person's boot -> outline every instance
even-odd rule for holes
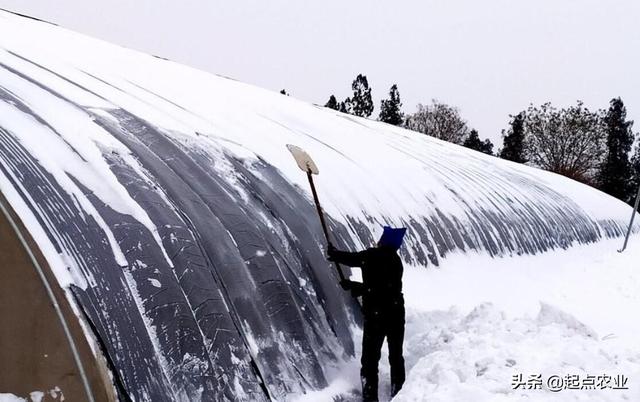
[[[362,398],[363,402],[379,402],[378,395],[378,388],[377,379],[368,379],[364,376],[361,376],[362,388]]]
[[[393,398],[401,389],[405,381],[404,361],[402,360],[391,366],[391,397]]]
[[[391,397],[394,397],[401,389],[405,381],[405,374],[404,359],[401,353],[397,353],[397,348],[394,348],[394,353],[390,355],[389,359],[390,367]]]
[[[403,383],[393,383],[392,381],[391,386],[391,398],[395,397],[399,392],[402,389]]]

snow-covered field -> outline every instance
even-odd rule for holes
[[[640,239],[636,236],[630,241],[629,248],[622,254],[615,251],[622,245],[620,240],[602,242],[597,245],[581,246],[546,255],[496,259],[462,255],[448,258],[440,269],[409,268],[405,273],[404,286],[407,309],[405,356],[408,373],[404,388],[393,401],[466,402],[540,401],[640,401],[640,320],[637,314],[640,309]],[[300,397],[297,402],[322,401],[359,387],[359,363],[354,359],[336,370],[330,388]],[[389,400],[388,365],[383,354],[380,369],[380,396],[382,401]],[[540,375],[540,389],[535,388],[535,375]],[[554,376],[562,376],[562,382],[548,379]],[[515,388],[517,381],[522,374],[521,385]]]

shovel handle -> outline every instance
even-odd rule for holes
[[[322,209],[320,203],[314,183],[311,170],[308,170],[307,173],[308,180],[310,185],[318,214],[327,243],[330,243],[329,234]],[[345,281],[345,278],[339,263],[335,262],[335,266],[341,281]]]

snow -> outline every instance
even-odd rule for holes
[[[260,346],[259,348],[258,342],[250,330],[250,325],[246,321],[244,322],[245,328],[245,333],[244,335],[251,354],[252,356],[256,356],[258,355],[260,351]]]
[[[26,400],[15,395],[10,393],[0,393],[0,402],[26,402]]]
[[[0,175],[0,190],[4,196],[9,202],[14,210],[21,219],[23,223],[29,230],[30,234],[34,239],[56,277],[60,286],[65,287],[72,283],[82,288],[86,288],[86,283],[77,267],[70,265],[70,260],[64,257],[63,253],[58,253],[55,247],[44,231],[42,226],[38,222],[35,216],[10,182],[4,175]]]
[[[31,401],[36,402],[41,402],[45,395],[44,392],[40,391],[34,391],[30,393],[30,395]]]
[[[380,224],[403,225],[407,215],[417,219],[442,213],[462,219],[461,225],[468,228],[472,226],[467,214],[469,207],[487,210],[500,210],[502,219],[521,219],[535,208],[553,213],[559,210],[584,213],[595,220],[603,219],[626,224],[629,213],[628,206],[569,179],[463,149],[426,136],[381,123],[344,115],[271,92],[102,42],[55,27],[6,15],[0,30],[0,47],[27,58],[89,90],[84,92],[55,75],[36,68],[11,53],[0,51],[0,60],[48,84],[55,90],[74,102],[102,115],[111,108],[122,108],[161,128],[177,142],[211,154],[222,177],[233,182],[236,172],[217,156],[226,152],[251,162],[260,158],[272,164],[292,182],[306,190],[306,177],[299,170],[284,145],[296,144],[311,154],[321,173],[316,179],[325,210],[336,219],[355,218],[373,230]],[[155,232],[145,216],[115,182],[98,157],[91,159],[97,174],[105,177],[104,186],[116,191],[101,191],[95,180],[89,180],[100,198],[116,209],[119,205]],[[46,96],[26,96],[31,102],[43,104],[38,108],[54,115],[62,112],[61,107],[50,105]],[[415,257],[415,249],[427,253],[421,240],[409,235],[409,254]],[[92,127],[87,132],[88,138],[104,137],[99,129]],[[65,136],[77,140],[76,130],[61,129]],[[352,233],[352,241],[362,245],[362,239]],[[573,205],[567,206],[562,197],[569,197]],[[58,119],[52,118],[54,126],[64,124]],[[538,199],[537,205],[522,201]],[[538,186],[524,186],[528,180]],[[493,236],[500,237],[496,231],[489,231]],[[366,152],[362,152],[363,143],[367,144]]]
[[[148,280],[154,287],[161,288],[162,286],[160,282],[157,279],[153,278],[148,278]]]
[[[70,105],[60,104],[53,95],[43,95],[36,85],[14,80],[9,77],[3,79],[3,86],[21,99],[29,99],[29,107],[48,123],[49,127],[42,125],[39,121],[22,114],[14,114],[12,108],[6,103],[0,103],[0,115],[8,116],[12,114],[12,119],[2,119],[2,127],[18,135],[21,142],[48,172],[52,174],[61,185],[80,202],[82,208],[99,223],[107,235],[120,265],[127,266],[126,260],[107,226],[83,193],[69,176],[88,188],[101,200],[119,212],[131,215],[146,226],[154,236],[160,248],[164,250],[155,227],[144,210],[129,196],[124,187],[110,170],[102,154],[103,149],[125,155],[129,154],[129,150],[102,129],[96,126],[87,114]],[[170,258],[166,257],[167,261],[171,264]]]
[[[29,399],[22,398],[10,393],[0,393],[0,402],[41,402],[45,396],[45,393],[41,391],[34,391],[29,393]],[[64,400],[62,393],[61,394],[60,390],[57,386],[49,392],[50,396],[55,400],[60,392],[61,399],[59,400]]]
[[[508,318],[492,304],[481,304],[466,316],[455,310],[436,312],[412,312],[407,326],[413,327],[406,341],[407,364],[411,367],[405,387],[393,401],[516,401],[520,400],[537,401],[619,401],[625,397],[635,401],[640,394],[637,388],[628,390],[602,389],[583,390],[575,389],[549,390],[545,383],[550,376],[577,375],[582,378],[607,374],[613,377],[624,375],[632,380],[640,375],[640,350],[631,351],[611,342],[592,337],[593,332],[582,325],[576,326],[576,320],[567,313],[549,306],[543,307],[537,317]],[[541,389],[528,389],[524,386],[514,390],[513,377],[520,374],[526,382],[530,376],[540,374],[543,380]]]
[[[352,383],[343,378],[338,378],[331,382],[331,383],[328,387],[321,390],[308,392],[293,399],[294,402],[308,402],[327,401],[331,401],[335,398],[348,393],[352,390]]]
[[[631,342],[636,335],[640,325],[628,316],[630,311],[640,311],[640,278],[636,263],[640,258],[640,236],[631,236],[627,251],[620,253],[616,251],[621,247],[622,239],[605,240],[593,245],[577,246],[564,250],[532,256],[524,256],[493,259],[487,256],[467,255],[460,254],[447,258],[440,268],[431,270],[412,267],[406,270],[404,281],[404,289],[407,306],[416,308],[447,309],[454,304],[467,312],[483,302],[488,301],[512,317],[537,314],[541,302],[558,307],[570,313],[602,335],[612,333]]]
[[[39,391],[34,391],[29,393],[29,398],[22,398],[10,393],[0,393],[0,402],[42,402],[45,396],[45,392]],[[57,386],[46,392],[52,400],[61,401],[61,402],[65,400],[64,395],[61,389]]]
[[[407,268],[403,279],[407,314],[405,349],[407,381],[393,402],[542,401],[640,401],[640,344],[637,340],[640,324],[636,312],[640,310],[640,274],[637,264],[640,259],[640,236],[633,236],[626,251],[618,254],[622,239],[604,241],[596,245],[574,247],[568,250],[534,256],[498,258],[459,255],[449,259],[439,269]],[[545,384],[541,389],[512,389],[513,375],[522,374],[524,379],[540,373],[545,383],[550,376],[578,375],[581,381],[590,376],[610,375],[612,387],[617,376],[626,376],[628,389],[565,389],[551,392]],[[328,388],[301,396],[295,402],[329,400],[334,396],[359,390],[359,363],[354,359],[337,369],[338,375]],[[385,343],[380,368],[380,401],[389,401],[389,370]]]
[[[178,208],[177,202],[158,183],[140,156],[98,122],[102,118],[130,136],[145,136],[127,125],[117,111],[125,111],[146,124],[157,140],[172,144],[169,154],[153,154],[166,163],[173,157],[206,164],[201,168],[233,189],[232,200],[244,206],[258,193],[247,185],[231,157],[270,187],[265,165],[296,190],[282,196],[285,202],[298,196],[312,206],[306,175],[299,170],[285,146],[292,143],[310,152],[321,173],[315,178],[325,212],[341,233],[356,246],[365,246],[378,235],[381,225],[411,226],[404,251],[406,266],[404,285],[407,307],[406,356],[409,377],[397,401],[605,400],[640,400],[635,378],[640,378],[639,323],[631,314],[640,310],[640,276],[635,265],[640,259],[640,240],[636,234],[624,255],[615,252],[623,240],[616,238],[629,220],[630,208],[622,202],[567,178],[487,156],[403,129],[347,115],[79,35],[54,26],[25,19],[0,11],[0,63],[0,89],[8,91],[0,101],[0,127],[9,132],[46,173],[52,189],[69,194],[81,218],[93,217],[124,274],[124,292],[132,297],[162,371],[156,381],[179,395],[166,357],[177,350],[161,347],[158,336],[165,317],[149,318],[142,295],[148,282],[137,282],[128,270],[130,266],[114,232],[89,198],[93,196],[116,212],[132,217],[149,231],[169,266],[175,268],[147,211]],[[39,208],[18,170],[22,150],[1,158],[0,188],[39,246],[62,287],[75,284],[85,289],[99,286],[72,245],[66,248],[64,227],[52,224],[46,208]],[[268,272],[273,253],[270,242],[295,256],[290,244],[311,249],[319,244],[307,244],[270,209],[274,200],[263,200],[266,206],[256,214],[271,231],[257,248],[249,270],[238,272],[238,283],[226,283],[233,289],[246,289],[241,282],[255,280],[248,272]],[[628,375],[630,390],[515,390],[510,383],[517,373],[551,375]],[[284,329],[265,319],[264,328],[253,328],[250,319],[260,311],[249,302],[266,303],[257,293],[244,297],[246,316],[233,318],[250,357],[259,361],[264,346],[285,338]],[[359,390],[358,358],[323,368],[329,387],[289,396],[298,401],[327,400]],[[329,295],[310,274],[301,270],[298,282],[309,305],[295,313],[322,312],[314,317],[339,313],[323,307],[315,295]],[[239,309],[226,303],[239,300],[238,294],[226,295],[209,283],[175,283],[147,277],[150,286],[163,288],[158,295],[175,287],[186,297],[195,288],[216,289],[227,313]],[[273,354],[283,368],[294,357],[302,357],[303,345],[292,341]],[[244,378],[234,375],[227,385],[239,399],[253,397],[243,386]],[[133,192],[145,199],[145,191],[156,192],[160,199],[156,206],[138,203]],[[127,175],[117,176],[108,162],[109,155],[117,155]],[[226,234],[239,251],[248,241],[225,226]],[[299,301],[282,292],[266,297],[285,306]],[[388,368],[383,358],[381,366],[381,394],[388,394]],[[147,396],[152,384],[133,384],[129,390]],[[328,335],[311,326],[299,330],[328,337],[321,341],[334,345]],[[211,265],[232,263],[236,250],[223,250],[226,258]],[[211,356],[181,355],[198,366]],[[105,293],[119,291],[117,281],[106,282]],[[198,180],[184,174],[184,192]],[[143,253],[147,265],[155,268],[153,253]],[[168,230],[168,243],[185,242]],[[281,270],[265,283],[286,278]],[[90,311],[106,310],[101,299]],[[193,192],[191,202],[202,203],[200,193]],[[188,251],[199,259],[199,246]],[[310,229],[321,239],[320,227]],[[206,390],[198,387],[194,399]],[[138,241],[139,252],[148,246]],[[356,342],[362,334],[353,329]],[[18,398],[4,393],[0,398]]]
[[[162,371],[165,376],[170,376],[170,367],[167,361],[160,344],[157,333],[157,327],[150,318],[149,318],[144,309],[144,303],[137,288],[136,282],[130,272],[123,270],[124,276],[126,281],[126,285],[130,288],[131,294],[139,311],[140,315],[145,323],[146,330],[148,331],[149,338],[153,346],[155,353],[155,357],[159,360]],[[176,398],[178,397],[173,389],[172,391],[174,393],[171,397]]]

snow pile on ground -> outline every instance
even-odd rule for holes
[[[408,372],[406,386],[393,401],[640,401],[640,345],[637,341],[640,325],[637,313],[640,309],[640,238],[634,237],[625,253],[616,253],[622,242],[617,240],[541,255],[499,259],[459,256],[447,260],[442,268],[433,270],[409,268],[405,276],[405,291],[408,305],[405,350]],[[598,376],[607,375],[612,377],[608,385],[615,387],[618,374],[626,377],[628,390],[611,389],[568,389],[570,384],[560,384],[561,391],[551,392],[546,383],[554,375],[562,377],[578,375],[581,387],[593,375],[598,388]],[[526,389],[529,376],[541,374],[542,389]],[[525,386],[514,390],[513,377],[522,374]],[[388,382],[386,366],[380,380]]]
[[[28,396],[20,397],[14,394],[10,393],[6,393],[0,392],[0,402],[40,402],[44,401],[47,396],[46,401],[59,401],[61,402],[65,400],[64,394],[61,389],[57,385],[55,387],[47,391],[34,391],[30,392]]]
[[[406,385],[394,401],[428,401],[432,402],[473,401],[582,401],[586,400],[599,401],[640,400],[638,389],[620,390],[610,388],[599,389],[597,376],[606,374],[612,377],[609,381],[611,388],[617,385],[630,387],[634,384],[620,382],[618,375],[625,375],[631,382],[640,377],[640,350],[630,351],[614,342],[598,339],[594,331],[579,322],[569,314],[551,306],[543,304],[537,318],[527,317],[508,319],[504,313],[488,302],[479,306],[466,316],[455,309],[439,312],[410,312],[408,323],[412,333],[406,340],[407,365],[410,369]],[[578,388],[582,386],[589,376],[594,376],[594,389],[564,389],[565,384],[557,384],[549,378],[555,375],[566,381],[566,376],[578,376]]]

